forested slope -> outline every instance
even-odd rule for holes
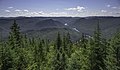
[[[10,28],[9,38],[5,41],[1,41],[4,39],[0,38],[0,70],[120,70],[120,33],[119,31],[114,34],[113,37],[108,40],[102,37],[101,30],[99,23],[98,22],[96,28],[95,26],[95,31],[93,32],[93,36],[89,38],[86,38],[84,32],[81,37],[78,41],[77,41],[73,43],[71,40],[70,34],[68,33],[65,35],[61,35],[58,31],[57,36],[55,40],[51,41],[48,39],[44,39],[46,40],[39,38],[30,38],[20,32],[20,28],[16,22],[15,20],[13,24]]]

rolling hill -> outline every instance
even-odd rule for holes
[[[71,36],[71,40],[73,40],[74,41],[79,39],[80,38],[80,34],[72,29],[66,28],[43,28],[45,29],[37,30],[30,30],[23,32],[25,34],[29,37],[39,38],[44,39],[55,40],[59,31],[60,35],[61,33],[61,36],[66,35],[68,32]]]
[[[59,21],[58,21],[51,19],[45,19],[47,20],[38,21],[40,22],[36,23],[36,28],[37,26],[39,30],[40,27],[40,29],[45,28],[51,28],[55,27],[59,28],[60,27],[64,27],[64,24]]]
[[[72,40],[76,40],[80,38],[81,34],[84,33],[88,35],[93,35],[93,33],[95,30],[97,23],[99,22],[103,36],[103,37],[108,38],[110,38],[116,31],[116,30],[120,28],[120,17],[10,17],[8,18],[0,18],[0,32],[1,30],[3,34],[2,34],[4,38],[8,37],[8,36],[10,29],[9,29],[12,24],[13,24],[13,22],[14,18],[17,22],[17,23],[20,27],[22,33],[26,34],[30,37],[37,37],[35,38],[39,37],[43,38],[54,39],[59,31],[63,36],[64,34],[69,32],[71,35]]]
[[[75,21],[71,26],[73,26],[77,28],[80,32],[87,33],[91,35],[92,35],[95,30],[97,23],[101,24],[100,25],[101,31],[103,35],[103,37],[108,38],[112,36],[116,31],[118,29],[120,29],[120,18],[118,17],[91,17],[87,18],[81,18]]]

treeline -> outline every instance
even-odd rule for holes
[[[100,31],[99,22],[98,24],[95,31],[93,36],[90,38],[86,38],[84,34],[82,34],[82,36],[80,40],[74,43],[71,41],[69,33],[65,35],[61,36],[58,32],[58,35],[55,41],[43,40],[42,40],[39,38],[27,38],[27,36],[20,33],[20,28],[16,23],[16,21],[14,21],[14,24],[10,27],[11,31],[9,35],[9,37],[7,41],[4,41],[0,40],[0,70],[120,70],[120,34],[119,32],[117,33],[110,39],[109,40],[102,38],[101,29]]]

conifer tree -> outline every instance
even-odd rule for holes
[[[86,49],[87,45],[87,39],[85,37],[84,33],[82,33],[82,37],[81,37],[80,41],[79,45],[80,43],[79,47]]]
[[[78,70],[90,70],[90,60],[89,62],[90,49],[86,40],[84,36],[84,35],[83,33],[79,43],[77,44],[79,45],[76,45],[77,48],[76,48],[74,53],[72,53],[71,58],[69,60],[69,70],[75,70],[73,69]],[[75,46],[74,46],[74,47],[75,47]]]
[[[65,66],[64,68],[65,62],[64,64],[65,57],[65,53],[63,51],[62,40],[60,34],[58,32],[58,34],[55,47],[55,54],[56,52],[55,56],[54,69],[55,70],[65,70]]]
[[[14,64],[13,69],[21,70],[24,70],[27,66],[27,62],[25,56],[26,55],[25,52],[26,52],[22,45],[22,41],[21,43],[22,39],[22,36],[20,32],[20,28],[16,22],[16,20],[14,20],[14,22],[10,29],[11,29],[11,31],[9,35],[9,39],[8,43],[11,49],[13,56],[12,56],[14,61],[12,62],[14,63],[13,66]]]
[[[72,43],[71,38],[69,33],[68,32],[65,38],[65,40],[66,44],[65,42],[66,46],[66,50],[64,51],[66,51],[66,55],[67,55],[69,59],[72,53]]]
[[[113,44],[112,41],[107,41],[109,42],[105,42],[106,49],[105,52],[106,56],[105,54],[104,64],[105,62],[105,69],[103,70],[118,70],[118,68],[116,64],[117,64],[117,61],[115,57],[115,52],[114,54],[115,50],[114,47],[111,45]]]
[[[9,35],[9,44],[13,50],[14,47],[15,48],[20,48],[21,46],[21,39],[20,28],[16,22],[16,20],[14,20],[14,22],[10,29],[11,29],[11,31]]]
[[[111,41],[111,45],[115,51],[114,52],[117,63],[116,65],[118,68],[118,70],[120,70],[120,35],[119,30],[114,37],[113,37]]]
[[[45,52],[44,48],[43,41],[39,39],[37,40],[33,38],[32,37],[32,42],[31,43],[33,44],[31,44],[33,48],[34,46],[33,51],[34,49],[33,54],[35,67],[34,69],[43,70],[45,66],[44,61],[45,63],[45,55],[44,57],[45,53],[43,52]]]
[[[12,61],[13,61],[12,58],[9,47],[7,46],[5,42],[4,42],[0,44],[0,70],[7,70],[12,69],[13,64]]]
[[[120,33],[118,33],[112,38],[111,38],[109,42],[107,39],[102,38],[99,23],[97,24],[97,28],[94,34],[93,38],[90,38],[86,39],[84,34],[82,34],[82,36],[80,39],[79,43],[74,43],[71,41],[70,34],[64,35],[62,38],[59,32],[56,41],[49,42],[51,41],[47,40],[43,40],[34,38],[29,38],[26,36],[21,35],[20,30],[20,28],[14,19],[14,22],[10,29],[11,29],[10,35],[9,36],[8,41],[4,40],[6,41],[1,40],[2,36],[0,36],[0,70],[120,70]]]
[[[105,66],[104,61],[105,56],[104,53],[104,46],[102,44],[101,32],[100,31],[99,23],[98,21],[97,28],[94,34],[93,41],[92,49],[91,52],[92,50],[91,59],[91,70],[104,70]]]

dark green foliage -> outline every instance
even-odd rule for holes
[[[10,48],[5,45],[7,44],[1,44],[0,47],[0,60],[1,58],[0,63],[0,70],[7,70],[11,69],[13,65],[12,61],[12,59],[13,61],[12,56],[10,52]]]
[[[14,23],[11,27],[10,36],[9,34],[9,39],[5,41],[0,40],[0,70],[120,70],[120,33],[118,33],[112,38],[109,41],[103,38],[102,39],[102,34],[100,28],[99,23],[98,23],[96,31],[94,32],[94,36],[89,38],[86,38],[86,36],[83,32],[82,36],[79,41],[78,41],[74,43],[71,41],[71,37],[69,33],[62,36],[59,32],[55,41],[47,40],[42,40],[38,38],[29,38],[25,35],[23,35],[20,33],[20,29],[18,25],[17,25],[15,20]],[[2,39],[2,36],[1,37]]]
[[[118,66],[118,70],[120,70],[120,35],[119,30],[117,34],[116,32],[116,35],[112,38],[111,42],[111,46],[114,50],[114,52],[113,52],[117,62],[116,66]]]
[[[106,70],[104,69],[105,67],[104,61],[105,55],[104,51],[105,52],[104,50],[106,49],[104,49],[105,47],[103,43],[102,42],[101,34],[99,25],[99,21],[95,32],[95,34],[94,32],[93,43],[91,53],[91,70]]]
[[[104,59],[105,66],[105,70],[118,70],[118,66],[116,65],[117,63],[117,61],[115,57],[116,55],[115,54],[115,50],[113,46],[112,45],[112,41],[107,41],[109,42],[105,41],[106,50],[105,51],[106,57]]]
[[[16,22],[16,20],[14,20],[14,24],[12,25],[10,29],[11,29],[11,31],[9,37],[9,42],[8,42],[12,49],[14,48],[18,48],[22,47],[21,44],[21,35],[19,29],[20,31],[20,28]]]
[[[56,52],[55,57],[55,61],[54,66],[55,64],[54,69],[57,70],[62,70],[62,61],[61,60],[62,54],[64,54],[62,51],[62,42],[60,34],[58,32],[58,35],[55,46],[55,54]]]

